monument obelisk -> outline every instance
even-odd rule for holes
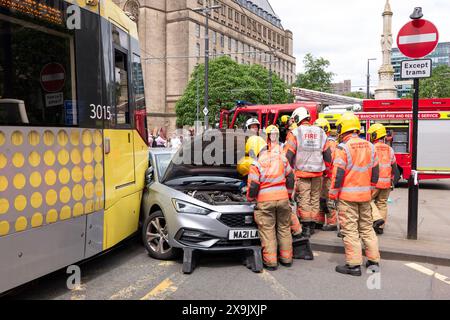
[[[382,54],[382,65],[379,70],[379,83],[377,88],[375,91],[375,99],[379,100],[384,99],[398,99],[397,90],[394,84],[394,69],[392,65],[391,57],[393,40],[392,33],[392,19],[393,13],[390,5],[389,0],[387,0],[383,14],[383,34],[381,38]]]

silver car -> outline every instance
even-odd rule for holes
[[[175,258],[181,248],[184,252],[183,272],[191,273],[195,267],[195,253],[199,251],[219,252],[243,250],[248,254],[247,266],[257,273],[261,268],[260,261],[261,248],[256,224],[253,217],[254,205],[247,202],[243,188],[245,184],[239,177],[236,170],[236,165],[220,166],[175,164],[172,160],[176,152],[169,149],[150,149],[150,167],[147,173],[146,182],[146,187],[143,198],[142,235],[143,242],[151,257],[158,259],[167,260]],[[231,150],[223,150],[224,154]]]

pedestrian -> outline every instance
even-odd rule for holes
[[[331,162],[331,151],[325,148],[327,137],[324,131],[320,127],[311,126],[311,117],[309,112],[305,107],[300,107],[294,111],[292,118],[298,127],[289,133],[287,139],[284,149],[285,154],[291,166],[295,170],[296,180],[296,198],[298,210],[303,230],[303,237],[308,238],[314,233],[315,225],[319,222],[320,202],[320,198],[322,187],[322,181],[323,173],[326,169],[325,162]]]
[[[259,132],[261,128],[261,124],[258,119],[254,118],[251,118],[247,120],[245,127],[246,127],[246,131],[249,131],[254,133],[257,135],[259,135]]]
[[[290,227],[291,219],[291,209],[289,205],[289,201],[292,195],[295,179],[294,174],[287,160],[284,155],[279,153],[268,150],[267,145],[257,141],[258,137],[254,136],[249,138],[246,145],[249,154],[258,157],[251,165],[248,178],[247,195],[247,200],[257,202],[254,215],[256,223],[257,223],[263,250],[263,259],[264,267],[270,271],[275,271],[278,267],[278,261],[283,265],[287,267],[292,266],[293,258],[293,247]]]
[[[158,136],[156,139],[157,148],[166,148],[168,144],[167,138],[165,132],[166,131],[162,128],[160,128]]]
[[[323,222],[322,231],[337,231],[337,217],[336,210],[329,205],[329,200],[328,196],[331,184],[332,168],[333,168],[331,160],[330,162],[326,162],[326,170],[324,171],[320,204],[320,218],[319,220]],[[333,160],[334,153],[337,147],[337,142],[335,138],[331,136],[331,128],[330,123],[325,118],[320,118],[315,121],[314,125],[319,127],[323,129],[327,135],[327,139],[325,149],[329,149]]]
[[[374,144],[379,161],[380,173],[378,182],[375,189],[372,194],[372,198],[376,207],[379,210],[373,210],[373,226],[377,234],[383,234],[387,220],[388,208],[388,201],[391,190],[394,188],[394,178],[397,167],[396,159],[394,150],[386,142],[387,132],[385,126],[379,123],[371,126],[368,131],[371,142]]]
[[[378,240],[372,225],[372,212],[371,208],[372,190],[378,182],[379,172],[378,160],[374,145],[358,136],[361,130],[360,120],[352,113],[346,113],[337,121],[337,130],[340,143],[335,153],[329,198],[333,200],[338,200],[338,217],[344,244],[346,264],[336,267],[336,272],[356,276],[362,276],[361,267],[363,262],[361,240],[364,244],[367,260],[366,267],[378,271],[380,258]]]

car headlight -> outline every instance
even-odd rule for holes
[[[177,212],[182,213],[205,215],[206,215],[213,212],[209,210],[183,201],[175,199],[172,200],[172,201]]]

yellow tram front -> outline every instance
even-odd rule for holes
[[[145,171],[148,164],[146,127],[136,115],[145,114],[144,88],[136,24],[109,0],[96,1],[78,0],[67,1],[51,0],[0,0],[0,256],[0,293],[53,271],[95,255],[113,246],[137,231]]]

